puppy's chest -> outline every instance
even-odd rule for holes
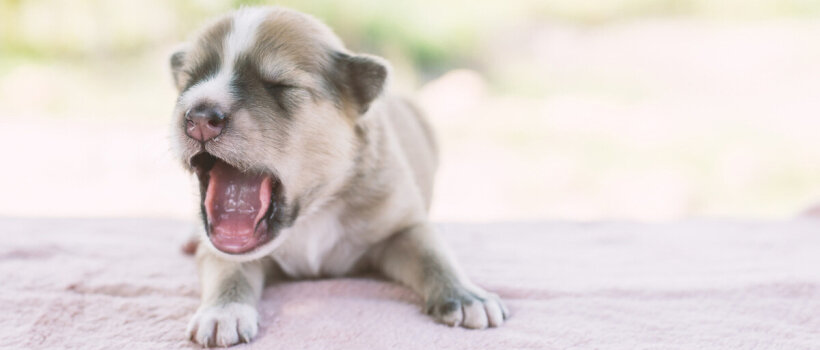
[[[339,221],[338,210],[328,210],[297,221],[288,231],[282,233],[288,235],[283,244],[274,251],[271,256],[289,276],[299,278],[310,277],[339,276],[349,273],[365,252],[367,247],[357,244]]]

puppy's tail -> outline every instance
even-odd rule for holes
[[[191,228],[191,231],[186,240],[180,247],[183,254],[193,256],[196,252],[200,242],[200,236],[198,233],[199,227]]]
[[[818,203],[804,210],[798,214],[799,217],[808,218],[813,218],[815,219],[820,218],[820,203]]]
[[[190,236],[188,240],[181,245],[181,250],[183,254],[192,256],[196,253],[198,246],[200,242],[199,238],[195,236]]]

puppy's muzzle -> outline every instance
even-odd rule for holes
[[[185,116],[186,125],[185,129],[187,136],[201,142],[206,142],[220,135],[227,121],[227,117],[225,113],[217,107],[207,104],[199,104],[186,111]]]

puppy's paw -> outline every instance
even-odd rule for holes
[[[240,303],[230,303],[224,305],[204,306],[199,309],[189,322],[187,333],[193,341],[207,347],[212,347],[216,346],[223,347],[234,345],[240,342],[249,342],[258,333],[258,312],[253,306]]]
[[[476,288],[472,290],[462,287],[455,287],[429,299],[426,304],[426,312],[442,323],[452,326],[460,326],[473,329],[481,329],[489,327],[497,327],[503,324],[508,317],[509,311],[497,295]]]

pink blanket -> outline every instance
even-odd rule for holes
[[[820,221],[804,220],[780,223],[699,221],[669,224],[602,223],[594,224],[533,223],[441,225],[443,233],[475,282],[504,297],[513,317],[501,328],[476,331],[440,326],[421,313],[420,300],[405,288],[376,279],[356,278],[279,283],[266,288],[261,305],[261,334],[250,344],[236,348],[269,349],[782,349],[820,349]],[[184,327],[198,305],[198,286],[193,259],[178,250],[191,228],[185,223],[159,220],[114,220],[0,219],[0,349],[167,349],[196,347],[185,338]]]

